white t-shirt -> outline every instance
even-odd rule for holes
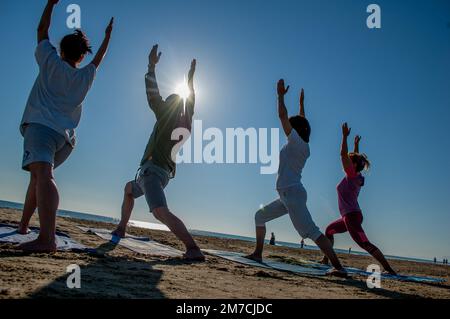
[[[302,139],[294,129],[292,129],[291,133],[288,137],[288,143],[280,150],[280,159],[277,183],[277,190],[284,189],[301,184],[301,174],[306,162],[310,155],[310,151],[309,144]]]
[[[82,109],[82,104],[94,80],[96,73],[96,65],[90,64],[83,68],[79,69],[74,68],[64,61],[59,57],[56,50],[48,40],[43,40],[38,45],[36,49],[35,55],[39,68],[39,74],[30,93],[21,124],[21,128],[22,136],[24,133],[24,124],[35,123],[47,126],[64,136],[68,142],[74,145],[75,141],[75,129],[78,125],[81,117]]]

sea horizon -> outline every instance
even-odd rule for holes
[[[119,223],[119,219],[113,217],[105,216],[82,212],[61,209],[57,211],[57,216],[62,217],[66,217],[81,220],[103,222],[115,224]],[[189,229],[189,232],[193,235],[216,238],[241,240],[249,242],[255,242],[255,238],[233,234],[229,234],[204,230]],[[153,230],[170,231],[164,224],[133,220],[129,220],[129,226]],[[386,255],[386,258],[390,259],[412,261],[424,263],[429,263],[433,264],[435,260],[424,258],[406,256],[390,255]],[[5,208],[21,210],[23,209],[23,204],[0,199],[0,208]],[[335,248],[336,252],[346,254],[368,256],[367,252],[364,252],[352,249],[350,253],[349,253],[348,249]],[[277,241],[275,246],[295,248],[301,249],[301,244],[291,242]],[[320,250],[317,246],[304,244],[303,249],[310,250]],[[265,240],[268,245],[269,240]]]

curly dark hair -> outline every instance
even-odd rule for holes
[[[79,61],[81,57],[88,53],[92,54],[92,50],[88,39],[82,31],[77,29],[71,34],[67,35],[61,40],[60,47],[61,54],[63,54],[66,59],[74,61]]]

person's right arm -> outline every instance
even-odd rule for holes
[[[38,44],[42,41],[50,38],[48,33],[50,26],[51,22],[51,18],[54,6],[60,1],[58,0],[48,0],[47,4],[43,12],[37,31],[37,40]]]
[[[283,79],[281,79],[278,83],[277,89],[278,95],[278,114],[284,131],[287,137],[288,136],[292,133],[292,128],[291,124],[289,120],[287,108],[286,109],[284,97],[287,93],[289,90],[289,86],[285,89],[285,84]]]
[[[156,112],[158,105],[162,102],[162,98],[159,92],[159,89],[157,83],[155,70],[156,66],[159,61],[162,54],[160,51],[158,54],[158,45],[154,45],[151,51],[149,56],[149,60],[148,71],[145,77],[146,89],[148,103],[151,109]]]
[[[345,172],[347,172],[353,168],[353,164],[349,156],[348,149],[348,143],[347,141],[349,136],[351,132],[351,128],[349,128],[347,123],[342,124],[342,134],[341,155],[341,161]]]

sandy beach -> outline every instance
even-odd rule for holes
[[[431,276],[447,279],[444,284],[422,284],[383,280],[381,289],[368,289],[364,277],[354,277],[347,279],[305,277],[282,272],[255,268],[230,262],[219,258],[208,256],[206,262],[191,264],[179,259],[164,259],[137,254],[125,248],[109,243],[94,235],[82,233],[76,226],[84,226],[113,229],[113,225],[58,217],[58,230],[66,233],[84,245],[98,249],[98,254],[66,252],[27,255],[14,249],[12,245],[0,244],[0,299],[25,298],[150,298],[154,299],[169,298],[277,298],[299,299],[322,298],[344,298],[348,299],[369,298],[427,298],[446,299],[450,298],[450,270],[448,266],[428,264],[406,261],[392,261],[392,265],[402,274]],[[299,259],[317,260],[320,256],[318,252],[280,247],[266,247],[265,256],[276,260],[294,263]],[[252,249],[252,243],[236,240],[231,240],[203,237],[196,237],[202,249],[214,249],[229,250],[250,253]],[[171,233],[130,227],[129,234],[145,236],[182,250],[182,245]],[[66,267],[71,264],[76,264],[81,266],[82,285],[81,289],[67,289],[66,284],[67,275]],[[372,258],[343,254],[339,256],[346,266],[364,268],[373,262]],[[0,209],[0,223],[17,223],[20,218],[20,212],[12,209]],[[32,225],[38,226],[36,216],[32,221]]]

